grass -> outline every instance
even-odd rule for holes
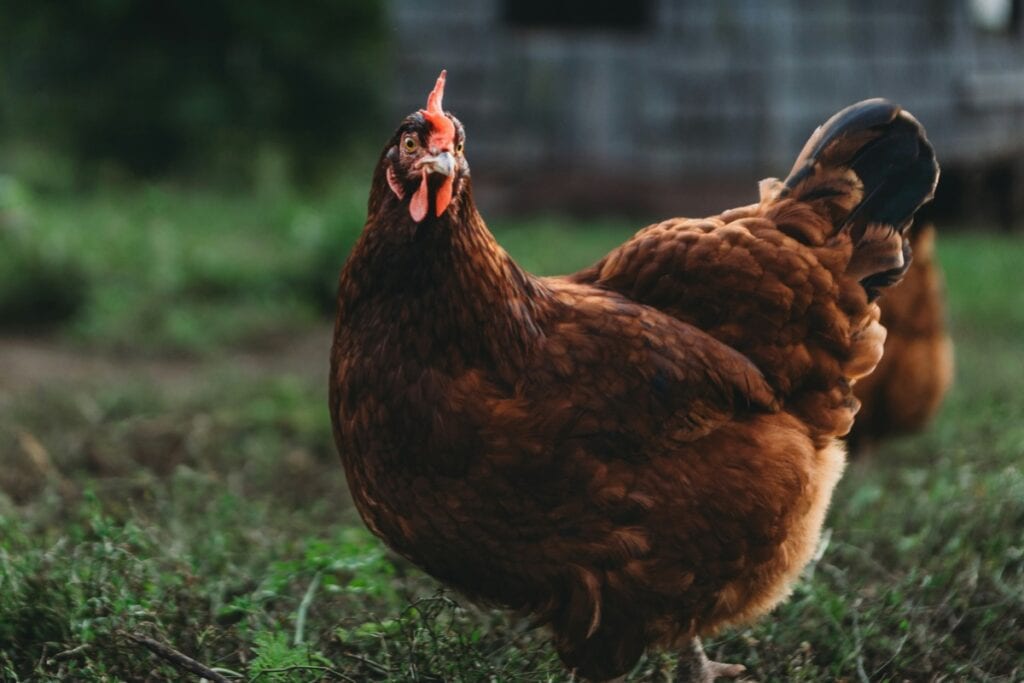
[[[565,681],[546,635],[507,615],[466,604],[389,552],[364,529],[352,509],[333,447],[322,381],[270,370],[257,378],[228,362],[239,346],[318,324],[337,264],[361,223],[361,200],[354,191],[311,201],[289,196],[250,201],[156,188],[137,195],[116,193],[83,200],[9,196],[0,217],[10,243],[20,245],[12,261],[38,264],[21,271],[46,283],[77,272],[79,297],[68,300],[71,313],[46,323],[70,345],[98,349],[191,354],[204,380],[188,391],[173,391],[144,377],[112,383],[102,376],[71,383],[56,380],[0,402],[0,680],[181,680],[183,672],[139,645],[133,633],[167,644],[232,678],[265,681]],[[940,255],[946,268],[958,365],[957,384],[935,424],[922,435],[885,444],[869,461],[852,465],[838,490],[828,521],[830,541],[786,604],[753,626],[727,632],[707,646],[715,657],[745,663],[760,681],[1024,680],[1024,364],[1024,292],[1014,284],[1024,251],[1020,240],[981,234],[949,234],[940,240]],[[551,273],[584,265],[629,231],[622,223],[583,228],[554,219],[496,225],[500,240],[531,270]],[[646,658],[629,680],[664,681],[670,657]]]
[[[235,196],[154,186],[140,191],[110,190],[89,196],[36,196],[10,176],[0,176],[0,331],[51,327],[80,345],[120,353],[213,356],[226,347],[265,346],[313,325],[333,310],[337,273],[363,226],[368,188],[362,180],[342,179],[332,191],[311,199],[284,191],[257,196]],[[581,267],[630,232],[621,224],[608,223],[579,232],[556,220],[500,223],[494,226],[533,270],[547,273],[570,267]]]
[[[0,216],[0,242],[15,263],[29,262],[19,270],[27,274],[34,291],[66,291],[64,272],[74,272],[80,294],[58,322],[62,333],[83,345],[121,352],[207,354],[221,347],[263,340],[312,323],[330,306],[337,269],[361,226],[364,200],[351,192],[338,192],[318,204],[286,194],[243,198],[154,187],[139,192],[113,191],[87,197],[30,197],[23,189],[7,202],[14,206]],[[4,318],[9,327],[37,323],[30,316],[39,307],[23,307],[24,315]],[[63,266],[45,269],[31,268],[43,256]],[[0,302],[18,299],[2,286],[8,281],[0,279]],[[0,208],[4,200],[0,185]]]

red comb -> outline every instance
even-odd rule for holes
[[[434,88],[428,96],[427,105],[427,111],[437,114],[443,114],[442,103],[446,78],[446,70],[442,70],[435,84]]]
[[[444,149],[450,148],[454,145],[455,129],[454,124],[443,112],[442,103],[446,78],[446,70],[442,70],[427,100],[427,108],[419,110],[433,130],[430,136],[429,146]]]

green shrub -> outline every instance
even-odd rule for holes
[[[10,176],[0,175],[0,330],[6,330],[44,327],[64,322],[71,318],[81,309],[88,296],[88,281],[82,268],[66,252],[43,240],[33,239],[35,226],[32,210],[32,201],[27,189]]]
[[[97,170],[122,168],[132,173],[153,176],[180,171],[233,183],[264,173],[275,174],[280,163],[305,176],[373,126],[383,92],[385,17],[383,0],[295,3],[279,1],[248,3],[225,0],[185,0],[168,3],[109,0],[105,2],[38,3],[24,2],[5,3],[0,33],[0,130],[8,142],[29,140],[64,153],[83,166],[80,178],[91,179]]]

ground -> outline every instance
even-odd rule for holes
[[[391,554],[365,530],[352,510],[330,434],[325,395],[330,287],[345,250],[359,227],[359,194],[334,193],[324,200],[226,198],[173,189],[50,201],[0,187],[0,306],[8,322],[0,351],[0,680],[181,680],[180,666],[151,653],[139,640],[144,636],[191,657],[226,677],[268,681],[566,681],[545,634],[508,615],[471,606]],[[746,663],[751,681],[1024,681],[1024,290],[1018,284],[1024,241],[952,229],[940,234],[939,255],[947,270],[957,362],[957,382],[939,417],[925,434],[885,444],[847,470],[828,518],[826,540],[789,602],[752,627],[730,631],[706,645],[713,658]],[[585,264],[638,226],[614,220],[596,227],[553,219],[497,225],[499,238],[530,270],[556,272]],[[630,681],[666,681],[670,657],[643,659]],[[45,294],[46,306],[18,310],[25,291]]]

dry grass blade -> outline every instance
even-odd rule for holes
[[[293,665],[284,667],[263,669],[257,673],[251,678],[251,682],[255,682],[263,676],[268,674],[283,673],[287,673],[295,671],[317,671],[323,674],[333,676],[337,680],[345,681],[351,683],[358,683],[356,680],[330,667],[313,665]]]

